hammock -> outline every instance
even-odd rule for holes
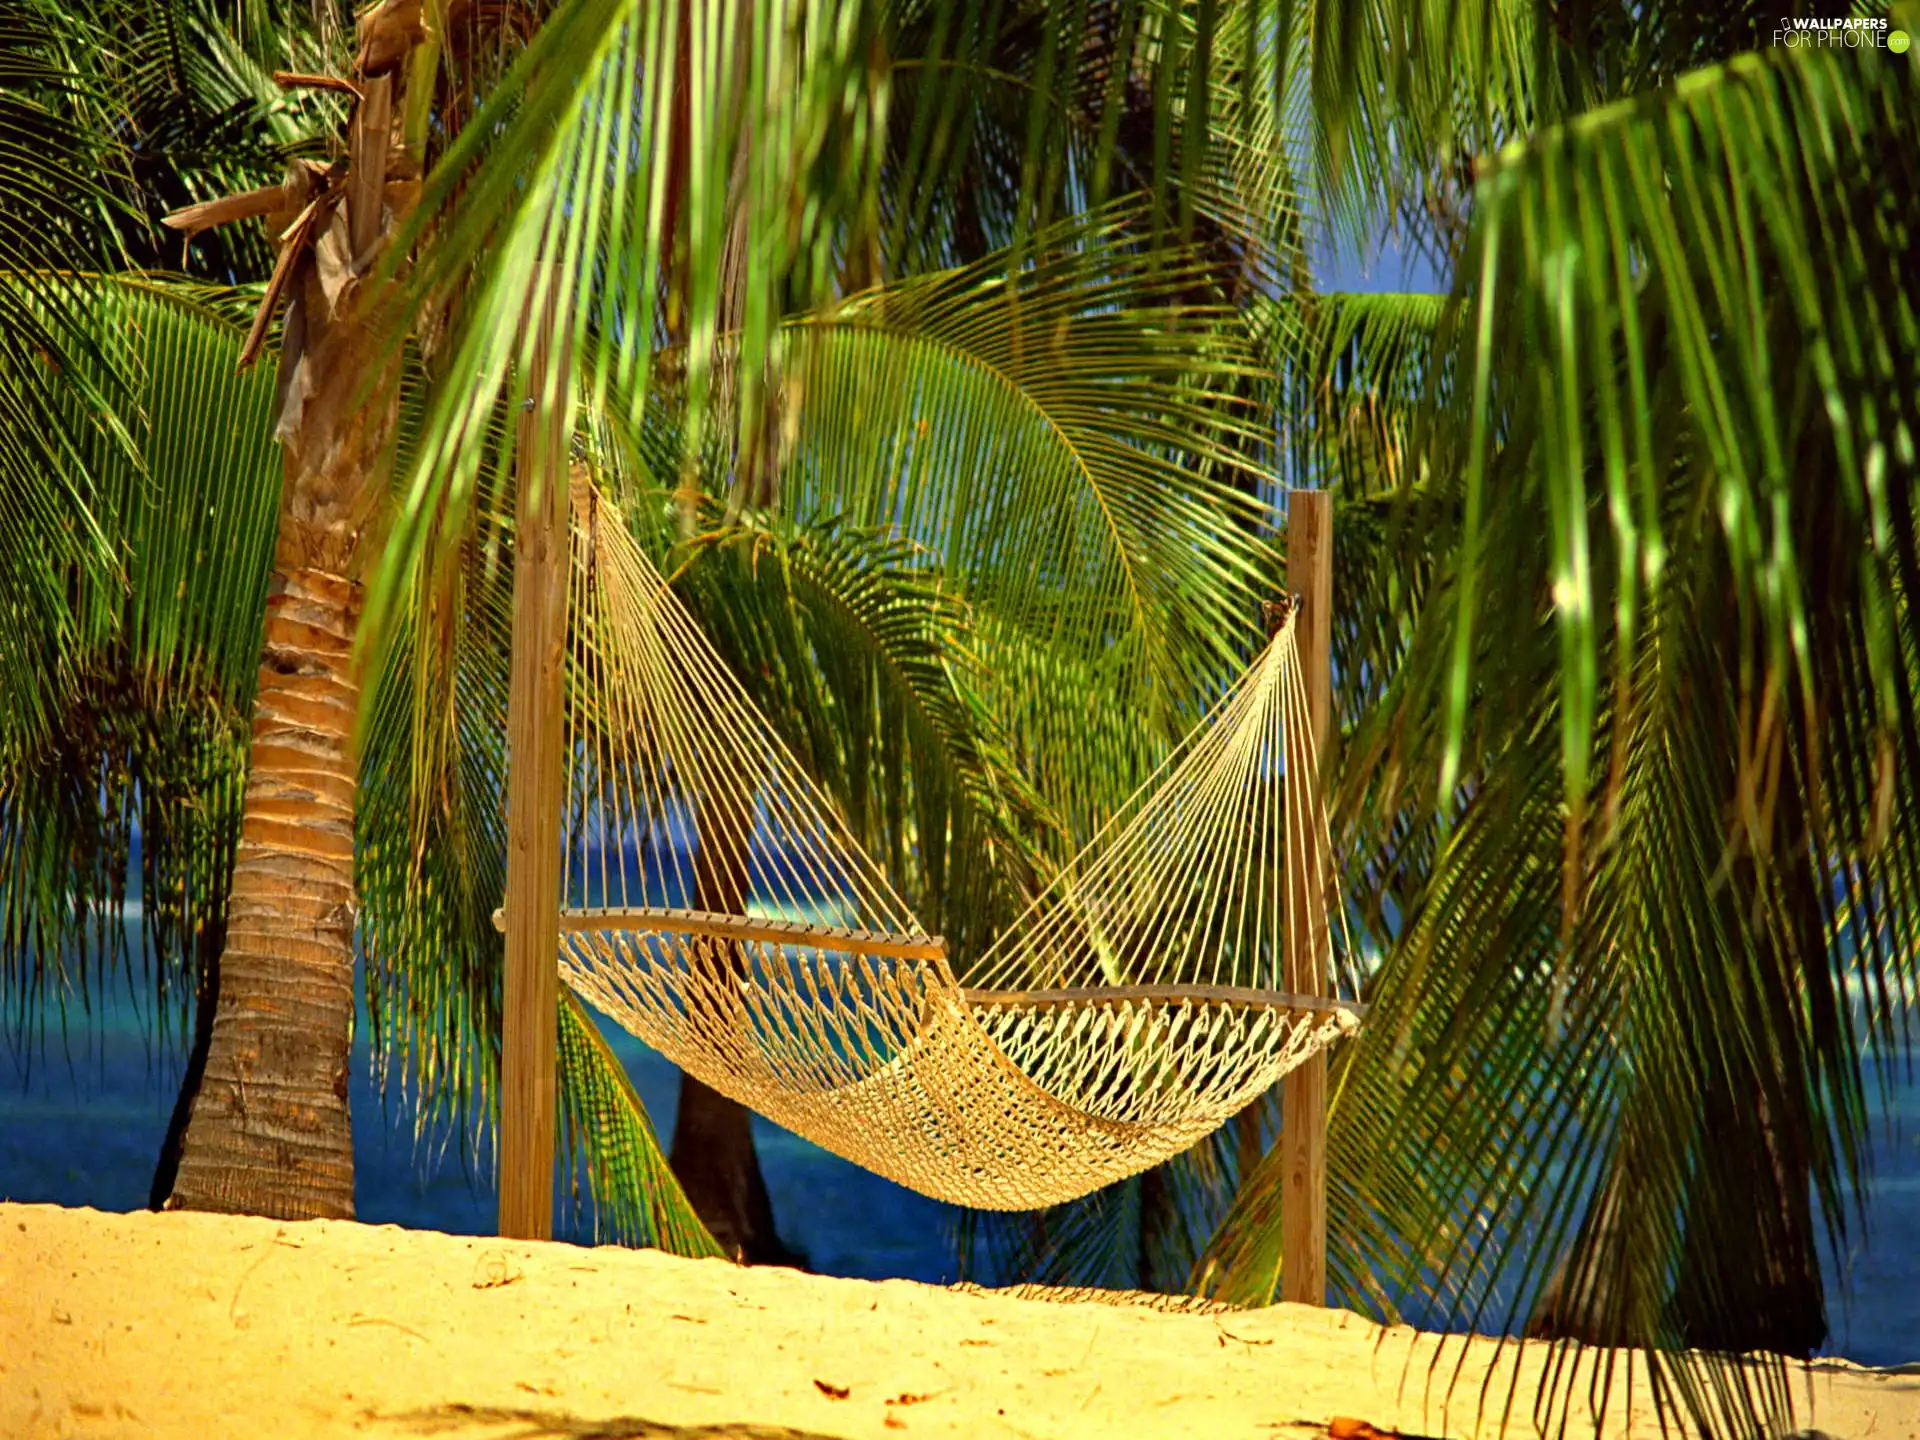
[[[1308,1056],[1358,1025],[1357,1005],[1283,992],[1287,838],[1321,833],[1312,854],[1326,856],[1325,817],[1309,785],[1283,785],[1283,775],[1310,775],[1305,699],[1291,619],[1172,760],[959,982],[940,938],[926,934],[724,665],[612,508],[584,485],[574,491],[566,744],[570,768],[559,960],[562,977],[582,996],[699,1080],[831,1151],[931,1197],[985,1209],[1029,1209],[1070,1200],[1157,1164],[1198,1142]],[[1318,955],[1325,955],[1325,874],[1313,875],[1308,908]]]

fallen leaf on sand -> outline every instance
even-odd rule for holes
[[[1250,1347],[1269,1346],[1275,1342],[1270,1338],[1263,1338],[1259,1339],[1244,1337],[1220,1327],[1218,1331],[1222,1347],[1229,1341]],[[1356,1424],[1366,1424],[1356,1420]],[[1343,1419],[1348,1417],[1337,1417]]]
[[[1383,1430],[1364,1420],[1346,1416],[1337,1416],[1330,1419],[1327,1426],[1327,1433],[1331,1440],[1429,1440],[1429,1437],[1410,1435],[1391,1430]]]
[[[813,1384],[823,1395],[833,1399],[847,1399],[850,1394],[850,1388],[834,1385],[815,1377]]]

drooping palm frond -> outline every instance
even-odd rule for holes
[[[490,494],[461,550],[463,564],[422,579],[402,611],[384,668],[366,708],[356,824],[356,875],[375,1065],[384,1083],[394,1072],[417,1108],[417,1142],[432,1149],[450,1137],[477,1150],[480,1133],[497,1118],[503,944],[491,918],[502,903],[506,868],[507,715],[512,592],[511,487],[497,466],[489,468]],[[625,1071],[575,996],[560,998],[558,1071],[562,1158],[577,1206],[584,1177],[592,1203],[595,1235],[695,1255],[720,1253],[681,1192]],[[413,443],[404,426],[421,412],[416,390],[403,403],[403,446]]]
[[[1415,478],[1409,472],[1422,405],[1447,403],[1450,376],[1435,364],[1446,355],[1440,336],[1449,321],[1448,298],[1437,293],[1313,293],[1259,304],[1252,321],[1264,352],[1270,354],[1280,385],[1278,408],[1284,430],[1286,480],[1296,486],[1338,488],[1346,501],[1403,489]]]
[[[923,922],[942,935],[961,962],[980,952],[1036,887],[1055,824],[973,690],[980,681],[970,615],[928,554],[897,538],[827,517],[794,529],[732,528],[703,533],[692,541],[675,579],[720,653],[843,813],[855,838],[886,868]]]
[[[1682,6],[1631,7],[1602,3],[1543,4],[1535,0],[1366,0],[1286,0],[1276,18],[1289,68],[1280,83],[1305,94],[1301,107],[1317,215],[1353,254],[1370,253],[1389,228],[1399,242],[1445,265],[1460,254],[1474,219],[1476,181],[1507,143],[1626,97],[1651,92],[1687,73],[1769,45],[1796,9],[1758,0],[1714,0]]]
[[[195,290],[131,278],[71,280],[69,297],[85,305],[91,356],[114,343],[129,388],[131,444],[90,422],[84,402],[64,395],[62,419],[79,438],[86,510],[66,520],[67,533],[89,525],[100,538],[101,560],[43,546],[41,556],[59,603],[37,604],[35,591],[18,592],[0,643],[12,697],[0,726],[0,861],[5,982],[16,1032],[75,997],[83,1002],[129,963],[151,966],[163,1021],[195,994],[201,966],[218,945],[244,769],[246,705],[254,680],[280,473],[266,424],[271,384],[231,374],[238,332],[210,313]],[[11,490],[0,511],[29,498]],[[129,951],[130,925],[142,939]]]
[[[1097,214],[1038,236],[1030,263],[1009,274],[1002,260],[884,288],[789,327],[787,374],[800,409],[781,473],[781,505],[797,516],[841,514],[864,526],[889,526],[927,550],[978,618],[985,698],[1044,794],[1078,828],[1111,809],[1184,727],[1195,704],[1237,666],[1255,628],[1252,619],[1275,571],[1264,507],[1251,493],[1269,437],[1234,388],[1256,373],[1231,313],[1179,301],[1205,261],[1134,255],[1124,227]]]
[[[586,1179],[593,1208],[593,1239],[662,1249],[691,1258],[720,1258],[724,1252],[693,1210],[667,1162],[646,1111],[623,1066],[576,995],[564,988],[560,1000],[558,1072],[561,1077],[561,1152],[565,1169],[563,1177],[578,1212],[582,1174]]]
[[[1079,32],[1055,22],[1059,7],[1005,7],[961,0],[916,7],[656,6],[560,5],[430,177],[408,237],[433,233],[434,244],[414,259],[418,303],[431,307],[456,291],[465,298],[447,372],[463,377],[437,398],[368,616],[376,640],[388,600],[423,557],[429,519],[443,499],[464,513],[476,480],[466,436],[476,432],[491,405],[533,372],[527,296],[550,285],[572,301],[564,321],[592,411],[618,401],[630,428],[642,426],[652,382],[651,346],[671,337],[681,348],[675,376],[692,435],[706,435],[705,412],[714,407],[732,441],[719,452],[725,479],[752,465],[761,435],[802,404],[782,399],[790,318],[887,269],[842,269],[846,247],[887,242],[876,216],[890,89],[873,80],[891,34],[924,33],[928,52],[992,56],[1000,39],[1033,32],[1055,56],[1052,86],[1013,84],[993,103],[1004,136],[1021,110],[1019,174],[979,164],[996,197],[1018,196],[1007,215],[954,252],[969,257],[1044,229],[1061,159],[1047,140],[1058,93],[1074,92],[1083,55],[1105,81],[1123,75],[1114,36],[1130,24],[1167,70],[1207,55],[1225,20],[1186,24],[1155,4],[1074,7]],[[1246,131],[1238,160],[1220,156],[1204,78],[1176,96],[1166,73],[1151,99],[1127,98],[1137,122],[1193,112],[1186,131],[1153,130],[1154,173],[1118,190],[1149,189],[1166,215],[1172,176],[1202,176],[1219,197],[1230,175],[1255,173],[1274,121],[1255,104],[1220,113]],[[957,70],[931,99],[919,96],[905,149],[895,151],[891,202],[914,214],[916,185],[939,185],[955,155],[975,156],[968,108],[979,98]],[[1217,297],[1221,268],[1191,269],[1187,283]],[[940,256],[895,234],[909,268]],[[1271,219],[1261,208],[1241,217],[1241,230]],[[1297,252],[1291,227],[1270,245]],[[560,378],[537,403],[558,403]],[[1177,154],[1162,141],[1185,135]]]
[[[1126,796],[1243,660],[1257,634],[1256,616],[1278,573],[1260,481],[1274,443],[1249,393],[1265,382],[1235,311],[1185,298],[1209,263],[1191,251],[1138,249],[1132,214],[1123,209],[1065,221],[1031,238],[1025,263],[1009,274],[1010,256],[891,284],[790,321],[782,330],[783,413],[763,472],[762,507],[806,528],[830,522],[896,536],[914,548],[970,617],[970,688],[1046,805],[1084,833]],[[691,419],[671,386],[653,386],[642,427],[628,428],[624,394],[595,417],[623,466],[644,482],[631,514],[662,550],[687,526],[684,457],[724,450],[725,433],[700,447],[685,438]],[[724,471],[706,502],[722,525],[746,512]]]
[[[1738,58],[1515,143],[1479,184],[1462,322],[1436,362],[1455,377],[1404,490],[1420,519],[1391,639],[1404,659],[1346,752],[1338,820],[1401,901],[1366,1033],[1339,1069],[1332,1133],[1334,1272],[1357,1300],[1375,1277],[1438,1302],[1420,1318],[1652,1348],[1656,1399],[1669,1419],[1718,1434],[1781,1422],[1790,1406],[1782,1371],[1736,1372],[1674,1354],[1677,1348],[1806,1350],[1825,1332],[1817,1251],[1858,1219],[1865,1136],[1862,1044],[1899,1043],[1920,989],[1914,634],[1920,325],[1901,279],[1920,221],[1913,63],[1890,54],[1781,49]],[[1211,1281],[1242,1298],[1270,1294],[1279,1176],[1267,1170],[1246,1188],[1212,1252]],[[1572,1360],[1537,1406],[1548,1420],[1578,1403]]]
[[[1783,701],[1810,707],[1817,655],[1810,647],[1817,566],[1836,559],[1865,632],[1865,691],[1845,717],[1892,742],[1899,734],[1904,667],[1893,617],[1903,586],[1901,468],[1912,454],[1908,374],[1915,314],[1899,278],[1912,222],[1904,212],[1906,172],[1881,152],[1903,143],[1907,62],[1878,60],[1871,69],[1788,50],[1784,62],[1749,56],[1676,85],[1665,106],[1618,105],[1518,148],[1483,188],[1484,228],[1474,259],[1473,382],[1456,386],[1457,420],[1440,456],[1460,496],[1459,554],[1478,560],[1502,528],[1547,522],[1551,611],[1560,643],[1563,758],[1570,798],[1588,782],[1593,717],[1602,699],[1601,635],[1612,608],[1622,674],[1631,668],[1637,607],[1657,604],[1669,554],[1662,489],[1678,485],[1717,510],[1742,619],[1758,625],[1759,646],[1739,656],[1742,699],[1758,707],[1766,684],[1784,687]],[[1532,568],[1483,598],[1478,565],[1459,564],[1445,606],[1450,631],[1443,644],[1418,650],[1408,683],[1440,701],[1438,784],[1444,793],[1462,769],[1471,686],[1499,660],[1475,622],[1541,578]],[[1822,459],[1839,502],[1833,513],[1793,505]],[[1864,551],[1855,557],[1816,521],[1857,524]],[[1591,564],[1602,524],[1618,539],[1610,575]],[[1659,133],[1665,114],[1684,126],[1679,136]],[[1660,173],[1676,177],[1672,193],[1649,182]]]
[[[482,1133],[497,1122],[503,946],[490,918],[502,903],[506,863],[506,729],[512,572],[508,526],[484,523],[465,547],[467,563],[410,603],[367,715],[356,825],[356,885],[359,892],[373,1059],[383,1087],[395,1078],[416,1109],[416,1143],[431,1154],[453,1139],[469,1154],[480,1152]],[[563,989],[559,999],[557,1066],[561,1179],[578,1215],[584,1180],[595,1240],[664,1248],[688,1256],[721,1254],[683,1194],[627,1073],[576,996]]]
[[[101,173],[111,161],[105,147],[72,120],[75,102],[90,94],[91,78],[69,61],[63,16],[49,0],[6,0],[0,9],[0,513],[0,587],[28,627],[42,621],[57,624],[65,612],[64,576],[75,566],[111,566],[105,538],[92,522],[92,496],[80,453],[94,431],[127,441],[119,417],[128,400],[121,351],[95,323],[91,298],[68,272],[97,268],[110,254],[88,222],[89,205],[112,200]],[[36,678],[21,646],[0,640],[0,686],[30,696]]]
[[[1265,5],[1225,3],[1203,8],[1100,1],[1076,6],[1008,5],[991,15],[947,4],[905,3],[889,6],[879,48],[887,102],[872,264],[850,264],[855,290],[874,280],[968,265],[1066,217],[1125,197],[1140,202],[1130,211],[1143,244],[1175,237],[1208,253],[1221,291],[1285,283],[1302,265],[1305,240],[1300,184],[1293,167],[1305,129],[1293,98],[1275,88]]]

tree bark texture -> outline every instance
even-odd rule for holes
[[[352,1136],[348,1112],[349,1052],[354,1003],[353,813],[356,776],[349,743],[359,694],[351,666],[357,587],[340,575],[295,568],[274,575],[254,720],[243,825],[228,906],[228,927],[206,1064],[192,1105],[168,1207],[251,1213],[286,1219],[353,1216]]]
[[[724,1252],[747,1264],[799,1265],[801,1258],[780,1241],[752,1136],[750,1111],[683,1071],[669,1161],[690,1203]]]
[[[242,362],[248,364],[281,297],[288,302],[281,340],[276,436],[283,446],[283,491],[252,729],[248,781],[204,1066],[190,1099],[175,1177],[163,1207],[250,1213],[279,1218],[351,1217],[354,1212],[352,1137],[348,1105],[354,991],[356,759],[351,744],[361,694],[354,656],[365,535],[386,488],[399,398],[393,300],[372,279],[387,239],[417,196],[399,79],[411,48],[425,39],[418,0],[388,0],[361,18],[357,97],[348,126],[346,171],[296,165],[285,188],[287,211],[266,218],[282,249]]]

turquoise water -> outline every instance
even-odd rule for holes
[[[82,1205],[115,1212],[144,1208],[179,1082],[183,1056],[159,1050],[133,1004],[116,998],[87,1018],[74,1015],[64,1047],[57,1025],[25,1055],[0,1048],[0,1199]],[[879,1178],[755,1116],[756,1139],[782,1237],[820,1273],[860,1278],[906,1277],[941,1283],[958,1278],[952,1247],[953,1209]],[[457,1137],[422,1148],[414,1142],[415,1109],[395,1093],[382,1097],[371,1078],[364,1012],[356,1042],[350,1106],[354,1125],[358,1219],[461,1234],[494,1234],[497,1197],[490,1153],[463,1147]],[[663,1140],[671,1134],[677,1098],[677,1072],[671,1064],[608,1021],[600,1026],[634,1083]],[[556,1228],[566,1238],[593,1241],[590,1209],[575,1219],[558,1206]]]
[[[73,1024],[66,1041],[50,1026],[45,1046],[0,1062],[0,1198],[124,1210],[143,1208],[179,1079],[180,1056],[156,1050],[134,1006],[122,999]],[[952,1239],[956,1211],[860,1169],[756,1117],[755,1124],[768,1187],[783,1237],[819,1273],[871,1279],[897,1277],[942,1283],[957,1278]],[[1875,1122],[1869,1229],[1828,1270],[1835,1281],[1829,1351],[1875,1366],[1920,1360],[1920,1078],[1897,1073],[1886,1104],[1873,1092]],[[359,1219],[461,1234],[493,1234],[496,1202],[489,1156],[462,1153],[457,1143],[422,1152],[414,1143],[412,1109],[393,1096],[383,1100],[370,1081],[363,1023],[352,1091]],[[602,1026],[663,1136],[671,1134],[677,1074],[667,1062],[611,1024]],[[563,1218],[559,1228],[567,1238],[591,1241],[590,1217]]]
[[[1869,1086],[1868,1103],[1874,1121],[1869,1210],[1864,1234],[1851,1227],[1847,1254],[1827,1257],[1826,1270],[1830,1278],[1830,1352],[1875,1365],[1903,1364],[1920,1360],[1920,1075],[1903,1063],[1887,1062],[1882,1071],[1888,1088],[1884,1101],[1877,1086]]]

